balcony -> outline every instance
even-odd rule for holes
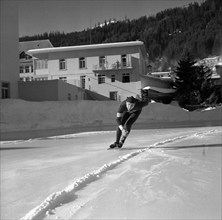
[[[121,62],[123,63],[116,61],[118,62],[110,63],[106,62],[105,64],[99,65],[100,64],[96,65],[93,65],[93,71],[103,71],[118,70],[128,69],[132,69],[132,66],[131,62]]]

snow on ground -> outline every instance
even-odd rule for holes
[[[150,121],[155,120],[172,121],[175,117],[175,123],[179,121],[189,121],[192,127],[182,128],[161,129],[157,127],[153,129],[133,129],[122,150],[106,150],[108,145],[114,141],[115,131],[99,131],[81,133],[77,133],[25,140],[7,141],[1,141],[1,219],[127,219],[221,219],[221,143],[222,130],[221,126],[201,127],[194,127],[192,123],[195,120],[210,121],[221,120],[220,111],[216,110],[202,113],[187,113],[171,106],[160,109],[160,104],[147,107],[141,118]],[[73,122],[76,126],[85,122],[102,126],[115,120],[115,113],[119,103],[111,102],[110,106],[103,106],[102,102],[98,102],[96,106],[90,108],[92,116],[87,116],[88,106],[93,103],[55,102],[33,103],[18,100],[11,100],[4,103],[3,112],[1,109],[1,122],[3,126],[3,131],[34,129],[40,129],[70,126]],[[98,117],[98,105],[102,116]],[[80,109],[81,114],[75,109],[75,105]],[[87,120],[84,122],[80,122],[85,116]],[[70,124],[67,119],[72,116]],[[171,114],[165,110],[171,110]]]

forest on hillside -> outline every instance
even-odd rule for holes
[[[200,59],[211,56],[219,56],[222,52],[222,0],[207,0],[201,4],[193,3],[185,7],[181,7],[165,10],[160,12],[155,15],[147,17],[146,14],[137,19],[130,20],[126,18],[124,21],[119,21],[112,23],[108,21],[104,21],[105,25],[97,25],[93,28],[85,30],[79,32],[63,33],[57,31],[33,36],[26,36],[19,38],[20,42],[36,40],[49,39],[54,47],[69,46],[83,45],[104,43],[132,41],[139,40],[144,42],[150,61],[159,63],[163,71],[174,65],[184,56],[189,53],[196,59]]]

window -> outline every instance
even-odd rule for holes
[[[114,91],[110,92],[110,100],[113,100],[117,101],[117,91]]]
[[[25,66],[25,73],[29,73],[29,66]]]
[[[121,55],[121,58],[122,66],[125,67],[127,66],[127,55]]]
[[[79,57],[79,68],[81,69],[86,68],[86,58],[85,57],[81,57],[80,59]]]
[[[71,100],[71,93],[68,93],[68,100]]]
[[[59,62],[59,69],[62,70],[66,70],[66,60],[64,59],[60,59]]]
[[[105,83],[105,74],[98,74],[98,84],[102,84]]]
[[[24,70],[23,66],[20,66],[20,73],[23,73],[24,71]]]
[[[2,93],[2,99],[5,99],[10,98],[10,84],[7,82],[2,82],[1,86],[2,88],[1,87]]]
[[[122,83],[129,83],[130,81],[130,74],[128,73],[123,73],[122,76]]]
[[[36,60],[35,63],[36,69],[47,69],[48,67],[48,60]]]
[[[44,81],[49,79],[46,77],[38,77],[33,80],[38,81]]]
[[[67,77],[59,77],[59,80],[61,80],[65,82],[67,82]]]
[[[99,66],[100,68],[104,68],[105,67],[106,59],[105,61],[105,56],[100,56],[99,59]]]
[[[81,88],[84,89],[85,89],[85,76],[80,76]]]
[[[111,82],[115,82],[115,75],[111,75]]]

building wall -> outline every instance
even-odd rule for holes
[[[73,100],[79,100],[84,99],[84,92],[82,89],[78,88],[77,87],[64,82],[60,80],[47,80],[45,81],[37,81],[23,82],[21,81],[18,83],[19,87],[19,98],[22,99],[29,101],[54,101]]]
[[[85,99],[84,95],[84,91],[82,89],[72,85],[64,82],[60,80],[52,80],[58,82],[58,100],[62,101],[63,100],[81,100]]]
[[[22,99],[29,101],[57,101],[58,99],[58,83],[55,79],[55,81],[34,81],[24,82],[20,81],[18,84],[19,92],[19,98]]]
[[[18,26],[18,6],[17,1],[0,1],[0,31],[1,36],[0,39],[0,49],[1,47],[0,66],[1,70],[0,75],[0,98],[2,98],[2,83],[9,83],[10,90],[9,93],[9,98],[18,98],[18,85],[17,83],[19,79],[19,49]]]

